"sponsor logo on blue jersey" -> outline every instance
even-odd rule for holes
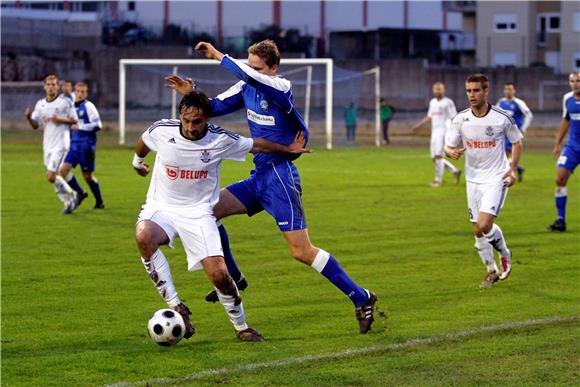
[[[266,112],[268,111],[269,106],[267,101],[265,100],[261,100],[260,102],[260,106],[263,111]]]

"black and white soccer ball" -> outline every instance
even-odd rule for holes
[[[148,331],[151,338],[157,344],[164,346],[171,346],[176,344],[183,338],[185,331],[185,325],[182,316],[171,309],[160,309],[154,313],[148,323]]]

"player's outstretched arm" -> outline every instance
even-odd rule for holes
[[[144,177],[148,175],[149,171],[149,165],[144,162],[145,158],[150,151],[150,150],[145,144],[141,136],[136,145],[134,158],[133,159],[132,165],[135,170],[139,175]]]
[[[556,138],[555,144],[553,149],[553,153],[554,159],[558,159],[561,153],[562,149],[562,143],[568,132],[569,126],[569,122],[570,121],[565,118],[563,118],[561,122],[560,128],[558,134]]]
[[[32,109],[31,107],[27,107],[25,110],[25,117],[26,117],[28,122],[31,127],[31,128],[35,130],[39,128],[39,124],[33,119],[32,118]]]
[[[253,153],[285,153],[294,154],[311,153],[312,149],[304,148],[305,142],[304,132],[300,131],[295,138],[293,143],[288,145],[284,145],[272,142],[262,138],[253,138],[254,144],[250,152]]]
[[[174,90],[182,95],[185,95],[191,92],[195,89],[195,82],[190,78],[185,79],[180,77],[176,75],[165,76],[164,78],[167,87]]]

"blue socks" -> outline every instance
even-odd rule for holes
[[[356,308],[358,308],[365,304],[369,300],[369,295],[367,291],[356,284],[346,273],[335,258],[327,252],[320,249],[311,266],[318,271],[346,295],[352,301]]]
[[[218,227],[221,242],[224,255],[224,259],[230,275],[235,282],[238,282],[241,278],[242,275],[235,261],[230,248],[229,243],[229,238],[225,228],[223,225],[219,224]]]
[[[567,188],[565,187],[556,187],[555,194],[555,201],[558,215],[558,219],[560,219],[565,222],[565,217],[567,197]]]
[[[67,175],[67,181],[68,185],[75,191],[79,194],[81,195],[84,194],[84,190],[82,188],[79,184],[74,174],[70,173]],[[72,178],[68,179],[70,176]]]
[[[96,204],[97,206],[103,204],[103,200],[101,194],[100,187],[98,182],[96,179],[94,180],[87,181],[88,184],[96,200]]]

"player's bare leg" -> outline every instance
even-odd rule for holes
[[[376,294],[361,287],[352,280],[342,268],[336,259],[327,252],[314,246],[310,241],[307,229],[302,230],[288,231],[283,233],[293,256],[299,261],[312,267],[320,273],[345,294],[352,301],[355,306],[355,314],[359,324],[359,331],[364,334],[371,330],[371,326],[374,320],[374,306],[377,300]]]
[[[214,285],[218,297],[233,325],[236,332],[236,336],[243,341],[264,341],[263,336],[253,329],[249,327],[247,323],[242,301],[235,283],[229,273],[226,265],[222,256],[212,256],[204,259],[202,264],[210,280]]]
[[[499,279],[504,280],[508,277],[511,272],[512,257],[511,252],[507,247],[501,228],[495,222],[496,216],[484,212],[480,212],[477,221],[474,225],[474,229],[476,241],[476,246],[481,258],[487,269],[487,273],[483,281],[480,286],[482,288],[488,288]],[[496,250],[500,255],[501,273],[496,264],[492,248]]]
[[[242,291],[246,289],[248,285],[244,276],[239,269],[235,261],[229,245],[229,238],[225,228],[219,220],[231,215],[248,213],[245,206],[232,194],[225,188],[220,191],[219,201],[214,208],[214,215],[218,221],[218,230],[220,234],[220,238],[224,255],[224,261],[233,280],[234,280],[239,291]],[[215,289],[207,294],[205,298],[206,301],[214,303],[220,300]]]
[[[148,220],[144,220],[136,224],[136,233],[135,235],[138,248],[141,254],[141,259],[145,269],[150,278],[160,295],[168,305],[172,309],[181,314],[186,327],[185,338],[189,338],[195,333],[195,328],[190,319],[191,312],[187,306],[181,302],[176,291],[172,278],[169,265],[165,256],[159,247],[169,243],[169,239],[166,233],[160,226],[153,222]]]
[[[566,225],[565,218],[567,198],[567,183],[571,174],[571,171],[565,168],[558,167],[557,171],[556,182],[555,198],[555,202],[558,214],[558,218],[554,221],[555,222],[547,227],[551,231],[566,231]]]

